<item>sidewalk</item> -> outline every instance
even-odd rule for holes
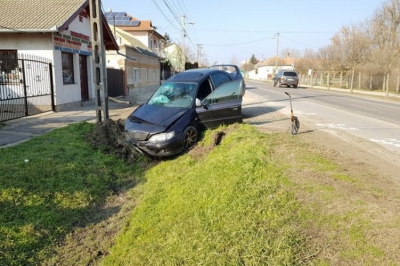
[[[391,98],[395,98],[400,99],[400,94],[389,92],[391,93],[387,93],[384,91],[380,91],[376,90],[372,91],[363,90],[353,89],[353,94],[359,94],[375,96],[382,97]],[[334,91],[350,94],[351,94],[350,89],[345,89],[333,87],[327,88],[329,87],[319,86],[314,86],[302,84],[300,84],[301,87],[305,87],[307,88],[323,90]]]
[[[391,92],[389,93],[384,92],[386,91],[381,91],[377,90],[371,91],[365,90],[353,89],[353,94],[359,94],[368,95],[372,96],[389,98],[396,99],[400,99],[400,94]],[[313,89],[324,90],[331,91],[335,91],[343,93],[351,94],[351,93],[350,89],[346,89],[334,87],[330,87],[314,85],[305,84],[299,83],[299,88],[303,87]],[[252,80],[250,81],[255,81],[267,83],[271,83],[272,85],[272,80]]]
[[[96,108],[94,104],[90,105],[84,106],[65,111],[55,112],[48,112],[21,118],[0,123],[0,148],[2,148],[15,145],[60,127],[73,123],[86,121],[91,122],[96,122],[97,118],[96,113]],[[149,91],[138,95],[119,98],[109,98],[108,104],[109,106],[109,118],[115,121],[120,119],[125,120],[132,111],[140,104],[146,101],[152,95],[153,91]]]

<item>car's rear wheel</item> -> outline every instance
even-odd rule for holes
[[[299,86],[297,85],[293,85],[294,88],[297,88]]]
[[[198,132],[196,128],[192,126],[187,126],[189,127],[186,127],[183,133],[183,141],[182,139],[183,145],[183,150],[186,151],[194,147],[197,142],[198,136]]]

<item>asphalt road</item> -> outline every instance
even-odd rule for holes
[[[258,101],[258,106],[264,106],[265,111],[269,110],[279,111],[281,117],[290,116],[290,105],[289,98],[284,92],[288,92],[292,98],[292,104],[294,112],[299,118],[302,125],[307,125],[307,130],[326,130],[338,135],[344,132],[361,139],[376,143],[384,147],[389,152],[400,155],[400,102],[398,98],[385,98],[383,93],[379,96],[363,95],[356,93],[323,90],[319,89],[313,89],[300,86],[299,88],[273,87],[271,83],[266,82],[246,81],[248,87],[247,91]],[[244,113],[245,115],[247,106],[243,106]],[[290,123],[287,119],[284,123]]]

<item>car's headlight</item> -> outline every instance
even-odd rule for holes
[[[172,132],[164,133],[157,134],[152,136],[151,138],[150,136],[149,142],[160,142],[168,140],[174,137],[175,136],[175,132],[173,130]]]

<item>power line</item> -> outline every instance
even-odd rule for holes
[[[259,42],[270,39],[272,38],[270,37],[266,38],[265,38],[251,41],[238,43],[224,44],[203,44],[206,46],[233,46],[246,44],[251,43]]]
[[[176,14],[171,8],[166,1],[167,0],[163,0],[164,3],[167,7],[179,25],[180,23],[178,19],[179,16],[177,15]]]
[[[174,22],[170,20],[169,19],[166,15],[162,10],[158,4],[157,4],[155,0],[153,0],[154,5],[155,5],[160,12],[169,23],[169,25],[168,24],[166,28],[165,26],[165,30],[170,24],[171,25],[177,29],[180,29],[172,23]]]

